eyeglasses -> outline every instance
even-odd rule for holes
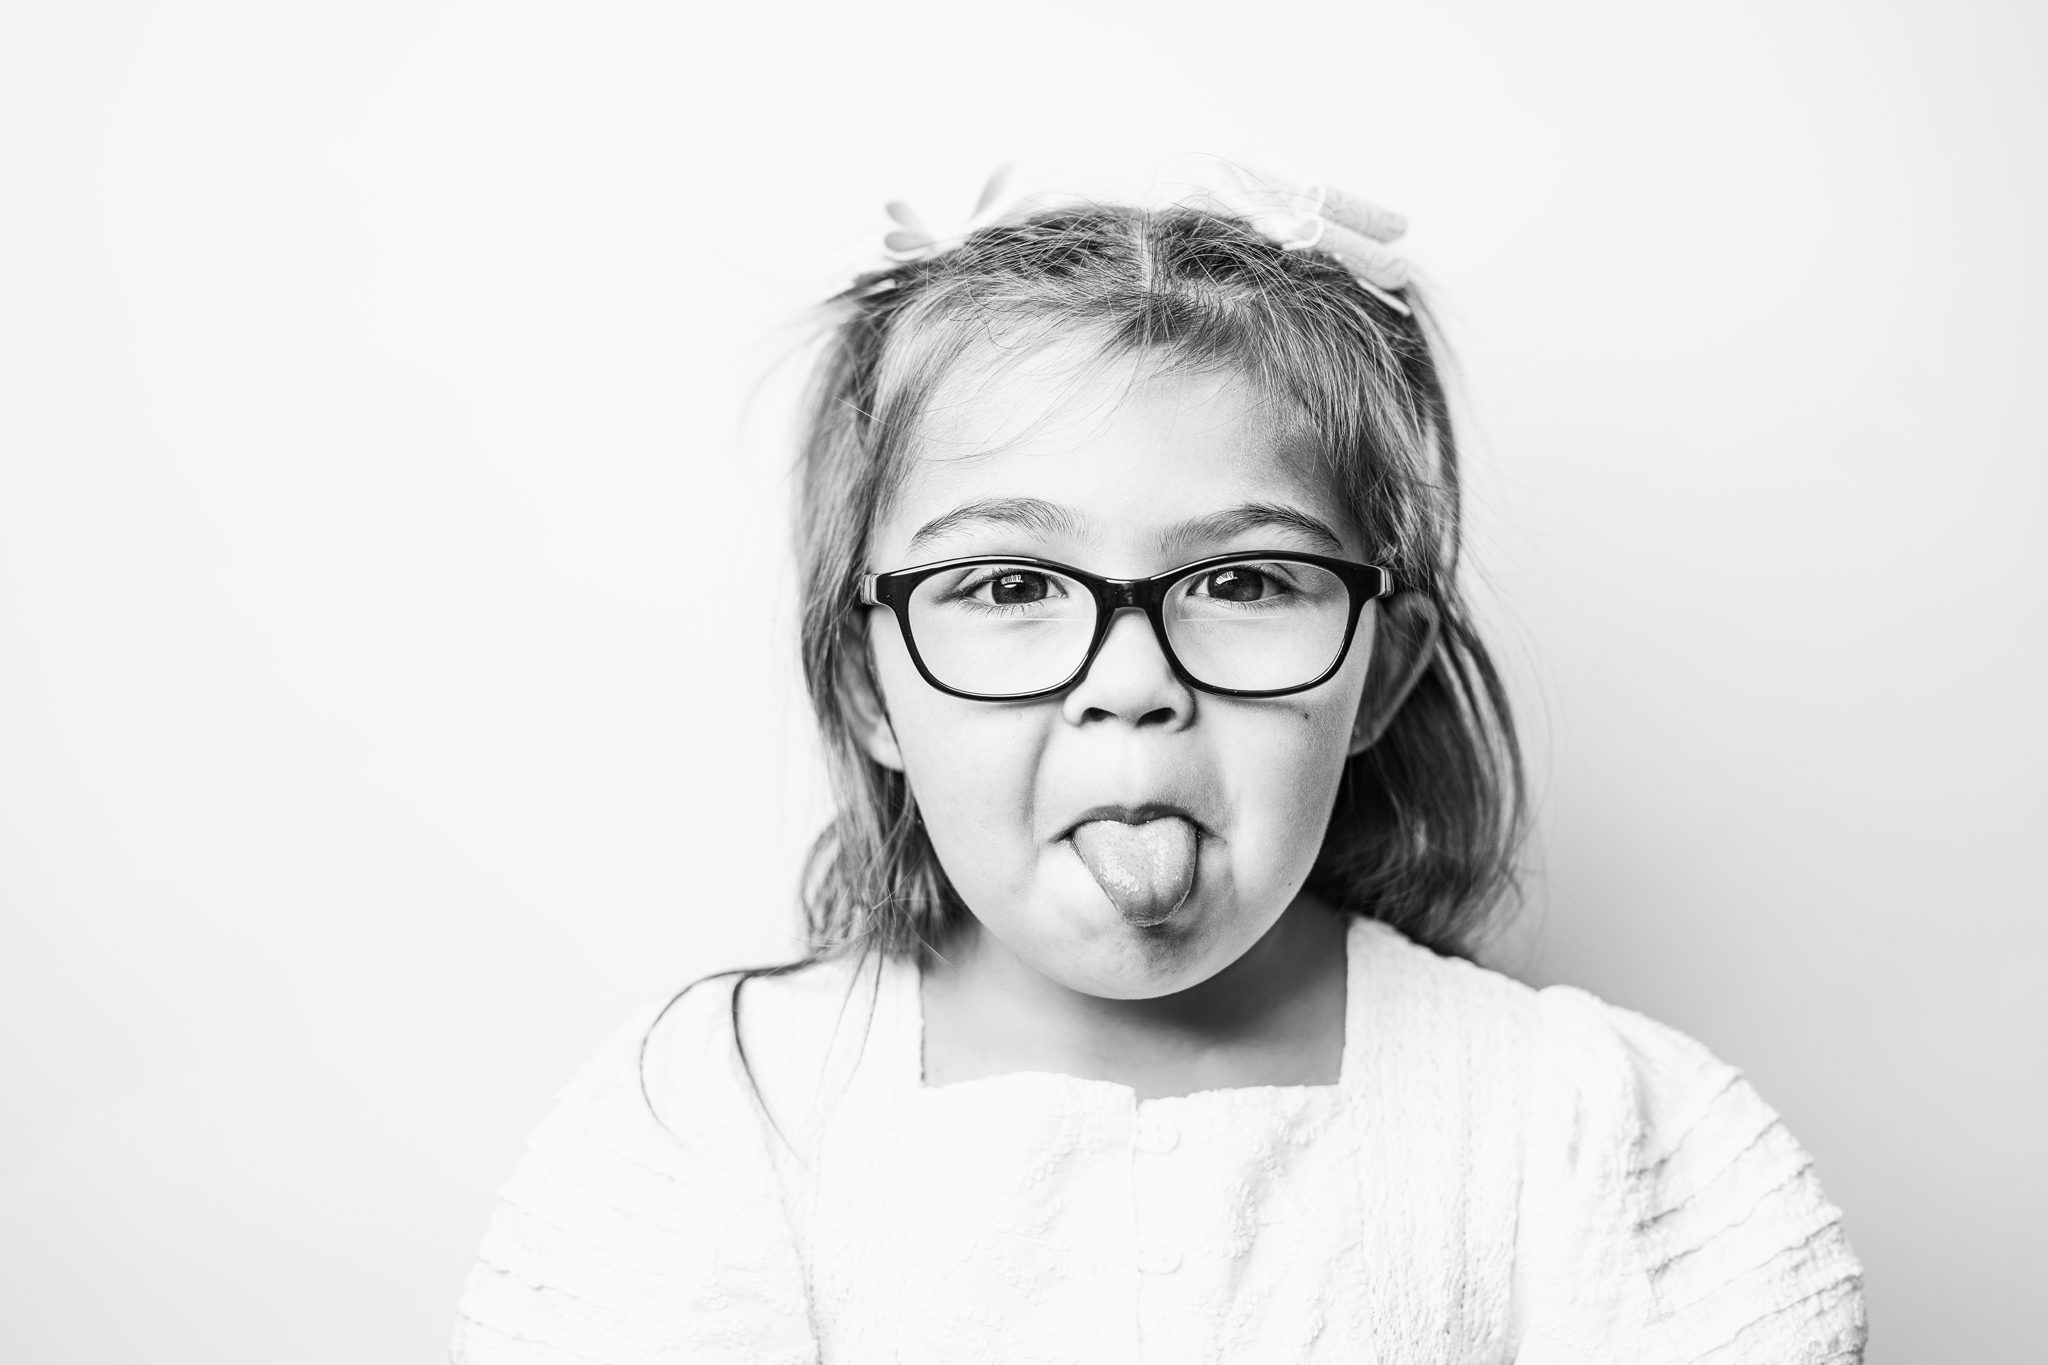
[[[1297,553],[1246,553],[1206,558],[1145,579],[1110,579],[1046,560],[975,556],[862,576],[860,600],[893,612],[913,662],[926,682],[943,692],[967,699],[1005,701],[1042,697],[1065,690],[1085,675],[1107,636],[1115,612],[1129,608],[1144,612],[1176,677],[1192,688],[1231,697],[1274,697],[1311,689],[1333,676],[1345,658],[1364,604],[1394,592],[1393,576],[1385,567]]]

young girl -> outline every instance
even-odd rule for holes
[[[697,983],[631,1025],[567,1090],[504,1192],[463,1297],[454,1357],[463,1362],[1601,1362],[1855,1361],[1865,1339],[1859,1267],[1799,1145],[1743,1078],[1684,1035],[1569,987],[1532,990],[1469,959],[1507,885],[1520,823],[1520,766],[1503,691],[1457,592],[1457,458],[1430,330],[1391,242],[1399,219],[1344,197],[1241,182],[1162,208],[1038,204],[944,244],[895,238],[905,257],[838,296],[800,465],[803,656],[840,803],[807,879],[808,959]]]

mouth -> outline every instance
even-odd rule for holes
[[[1170,920],[1188,903],[1199,873],[1198,849],[1203,829],[1189,812],[1169,803],[1149,803],[1137,806],[1100,806],[1087,811],[1063,836],[1118,914],[1132,927],[1153,928]]]
[[[1177,818],[1186,821],[1205,837],[1212,833],[1201,821],[1183,807],[1169,802],[1149,802],[1134,806],[1114,804],[1099,805],[1083,812],[1059,837],[1070,839],[1078,827],[1092,822],[1103,821],[1127,825],[1141,825],[1158,819]]]

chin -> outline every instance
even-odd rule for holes
[[[1080,952],[1067,951],[1038,969],[1073,991],[1105,999],[1138,1000],[1165,997],[1196,986],[1229,965],[1230,960],[1197,917],[1184,921],[1178,916],[1161,924],[1142,928],[1114,922],[1107,931],[1090,937],[1089,946]]]

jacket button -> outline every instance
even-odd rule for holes
[[[1162,1118],[1148,1117],[1139,1123],[1135,1137],[1136,1146],[1145,1153],[1161,1154],[1171,1150],[1178,1144],[1178,1130],[1171,1121]]]
[[[1168,1274],[1178,1269],[1181,1263],[1181,1253],[1177,1248],[1161,1245],[1155,1245],[1140,1252],[1137,1259],[1137,1267],[1142,1273],[1156,1275]]]

